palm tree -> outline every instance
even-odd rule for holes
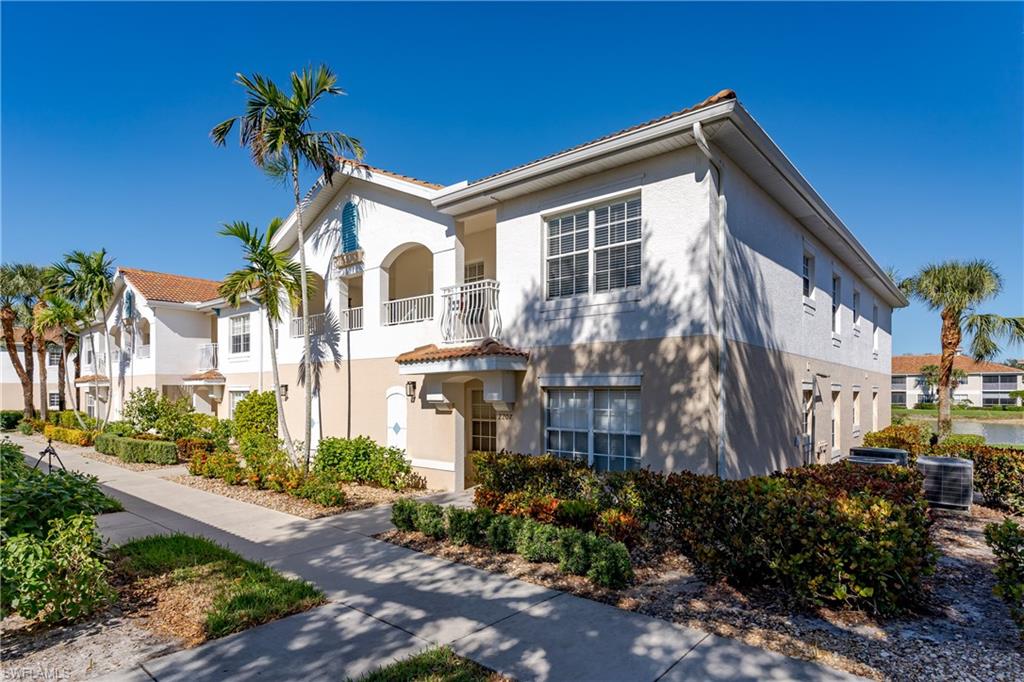
[[[940,339],[941,349],[938,380],[938,401],[939,405],[938,426],[940,434],[950,433],[952,426],[950,412],[950,389],[953,379],[953,362],[965,331],[972,337],[970,347],[971,355],[978,361],[993,358],[999,351],[997,339],[1004,338],[1013,343],[1024,342],[1024,317],[1004,317],[999,315],[978,313],[977,308],[981,303],[998,295],[1002,287],[1002,279],[991,263],[983,260],[968,261],[950,261],[925,266],[915,275],[902,280],[899,285],[906,294],[923,302],[929,309],[940,311],[941,323]]]
[[[22,385],[25,418],[34,418],[36,414],[34,399],[33,382],[35,374],[35,361],[34,354],[36,341],[33,326],[34,309],[43,290],[43,270],[37,266],[29,264],[5,264],[0,269],[0,323],[9,357]],[[16,348],[15,325],[22,327],[23,359],[19,359]],[[45,404],[45,383],[42,400]]]
[[[61,294],[81,307],[87,314],[90,320],[101,320],[103,327],[107,359],[111,358],[111,343],[109,330],[104,317],[113,297],[113,258],[108,255],[105,249],[89,253],[77,250],[65,254],[63,261],[54,264],[51,268],[53,275],[49,285],[50,291]],[[106,409],[101,428],[108,420],[113,400],[108,397]],[[108,371],[112,373],[113,365],[108,361]]]
[[[219,235],[237,238],[241,243],[246,266],[227,275],[220,287],[220,292],[231,306],[238,307],[249,297],[265,310],[271,341],[270,345],[271,361],[277,407],[279,431],[284,441],[289,456],[295,461],[296,455],[284,415],[279,375],[275,338],[276,328],[281,322],[282,302],[293,304],[300,295],[301,277],[299,266],[290,259],[286,251],[273,249],[271,245],[283,222],[280,218],[275,218],[269,224],[265,234],[261,234],[247,223],[240,221],[224,225]]]
[[[336,85],[337,77],[326,65],[320,65],[317,69],[307,68],[298,73],[291,72],[291,96],[287,95],[271,80],[259,74],[248,76],[237,72],[235,81],[245,89],[247,100],[244,114],[227,119],[213,128],[210,134],[215,145],[223,146],[235,124],[239,123],[240,145],[248,149],[255,165],[273,177],[282,178],[290,174],[295,206],[300,273],[304,357],[310,358],[310,339],[307,273],[304,244],[304,232],[299,177],[300,166],[304,165],[322,173],[323,181],[330,184],[340,161],[350,156],[360,161],[365,151],[358,140],[340,132],[314,131],[310,129],[315,105],[328,95],[344,95],[344,91]],[[308,470],[311,442],[312,416],[312,382],[304,380],[305,398],[305,415],[303,457]]]
[[[81,426],[85,429],[85,424],[80,415],[77,400],[77,386],[67,391],[67,363],[70,352],[75,346],[78,335],[88,320],[88,314],[66,298],[52,294],[45,297],[45,307],[36,315],[35,322],[36,332],[42,336],[59,333],[61,342],[61,355],[58,366],[58,389],[60,396],[59,410],[65,410],[67,394],[71,396],[72,407]]]
[[[919,371],[926,389],[930,391],[937,388],[939,384],[940,374],[940,369],[938,365],[932,364],[928,364],[920,367]],[[967,373],[963,370],[959,368],[954,368],[951,378],[950,389],[954,391],[963,381],[967,379]]]

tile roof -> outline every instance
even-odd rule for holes
[[[183,377],[183,380],[188,381],[225,381],[225,376],[215,369],[211,369]]]
[[[342,165],[351,167],[357,170],[362,170],[387,176],[431,189],[441,189],[444,185],[434,183],[373,166],[341,157],[336,158]]]
[[[892,357],[892,375],[915,375],[920,374],[920,367],[927,365],[939,365],[941,356],[937,354],[925,355],[897,355]],[[969,356],[959,355],[954,358],[954,368],[962,370],[968,374],[987,373],[1024,373],[1024,370],[1006,365],[984,361],[979,362]]]
[[[632,126],[602,136],[571,147],[498,172],[470,182],[471,185],[550,159],[568,153],[572,152],[605,140],[609,139],[695,111],[724,101],[737,99],[736,93],[730,89],[724,89],[696,104]]]
[[[108,382],[110,377],[103,375],[85,375],[76,379],[74,383],[79,384],[99,382]]]
[[[191,277],[132,268],[122,267],[118,269],[132,285],[148,300],[183,303],[205,301],[219,298],[219,281]]]
[[[504,345],[493,339],[488,339],[477,345],[441,348],[433,344],[418,347],[412,351],[404,353],[396,357],[396,362],[400,364],[449,360],[474,357],[503,356],[529,358],[529,352]]]

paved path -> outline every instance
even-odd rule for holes
[[[307,520],[167,481],[165,471],[133,472],[79,456],[82,449],[64,445],[59,451],[67,467],[98,476],[108,492],[124,504],[126,511],[99,517],[100,531],[114,544],[156,533],[179,532],[201,535],[225,545],[247,558],[263,561],[282,572],[309,580],[329,595],[329,605],[146,662],[143,667],[116,675],[118,679],[171,681],[238,680],[344,680],[435,645],[450,645],[457,653],[519,680],[851,680],[845,673],[507,577],[402,548],[370,537],[390,527],[388,507],[381,507],[315,520]],[[39,439],[15,436],[30,455],[42,448]],[[466,502],[465,494],[447,494],[441,500],[450,503]]]

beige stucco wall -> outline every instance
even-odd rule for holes
[[[734,478],[766,473],[814,461],[822,463],[832,460],[831,433],[832,393],[839,393],[838,455],[846,455],[850,447],[862,445],[865,433],[887,426],[890,422],[890,376],[847,366],[732,341],[728,346],[728,356],[723,383],[725,399],[725,449],[723,461],[723,476]],[[802,403],[804,390],[812,390],[815,397],[814,408],[813,450],[808,457],[797,440],[805,431],[805,412]],[[860,414],[859,431],[854,428],[853,393],[859,392]]]

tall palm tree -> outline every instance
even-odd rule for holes
[[[102,323],[111,384],[113,380],[113,373],[110,333],[104,317],[113,297],[113,258],[108,255],[105,249],[89,253],[77,250],[65,254],[63,261],[54,264],[51,268],[53,274],[49,286],[50,291],[63,295],[76,303],[87,313],[90,320],[98,320]],[[101,425],[105,425],[109,418],[113,400],[108,396],[106,410]]]
[[[237,238],[241,243],[246,266],[227,275],[220,287],[220,292],[231,306],[238,308],[248,297],[262,307],[265,313],[269,329],[271,362],[277,406],[279,432],[284,440],[287,451],[293,462],[297,457],[284,414],[280,383],[275,339],[276,329],[282,319],[282,303],[293,304],[299,298],[301,286],[301,273],[298,265],[290,259],[286,251],[273,249],[271,245],[283,222],[280,218],[274,218],[268,226],[265,234],[261,234],[247,223],[240,221],[224,225],[219,235]]]
[[[33,419],[36,415],[33,385],[35,373],[35,360],[34,356],[36,341],[33,325],[34,310],[42,293],[44,284],[43,269],[31,264],[5,264],[0,269],[0,323],[2,327],[5,344],[11,361],[22,385],[25,417]],[[17,356],[15,325],[22,327],[21,341],[23,345],[23,360]],[[45,387],[43,391],[45,403]]]
[[[55,333],[60,335],[61,355],[58,366],[58,389],[60,397],[59,410],[66,410],[66,397],[70,395],[73,409],[81,426],[85,428],[84,422],[81,418],[77,402],[77,387],[73,386],[69,392],[67,388],[67,365],[69,354],[75,346],[78,334],[87,322],[88,314],[65,297],[50,294],[45,297],[45,307],[35,317],[36,333],[44,337]]]
[[[327,96],[346,94],[338,87],[336,75],[324,64],[315,69],[311,67],[290,75],[292,93],[288,96],[271,80],[259,74],[248,76],[237,72],[235,81],[246,90],[245,114],[227,119],[213,128],[210,134],[215,145],[223,146],[235,124],[239,123],[240,145],[248,149],[255,165],[274,177],[282,178],[290,175],[295,206],[300,273],[304,357],[311,357],[307,272],[304,245],[303,209],[299,181],[299,169],[303,165],[322,173],[323,181],[330,185],[340,158],[353,157],[359,161],[365,153],[359,140],[341,132],[311,130],[314,106]],[[304,381],[305,397],[305,415],[303,456],[307,469],[309,464],[312,422],[312,381]]]
[[[1000,351],[997,340],[1005,338],[1011,343],[1024,342],[1024,317],[1008,317],[977,312],[977,306],[999,294],[1002,287],[1002,279],[992,264],[984,260],[950,261],[925,266],[918,273],[899,282],[900,287],[907,295],[923,302],[929,309],[939,311],[941,319],[940,343],[941,349],[938,378],[938,401],[939,405],[938,426],[940,434],[950,433],[952,426],[950,411],[950,389],[953,379],[953,363],[965,331],[971,336],[970,353],[978,361],[990,359]]]

